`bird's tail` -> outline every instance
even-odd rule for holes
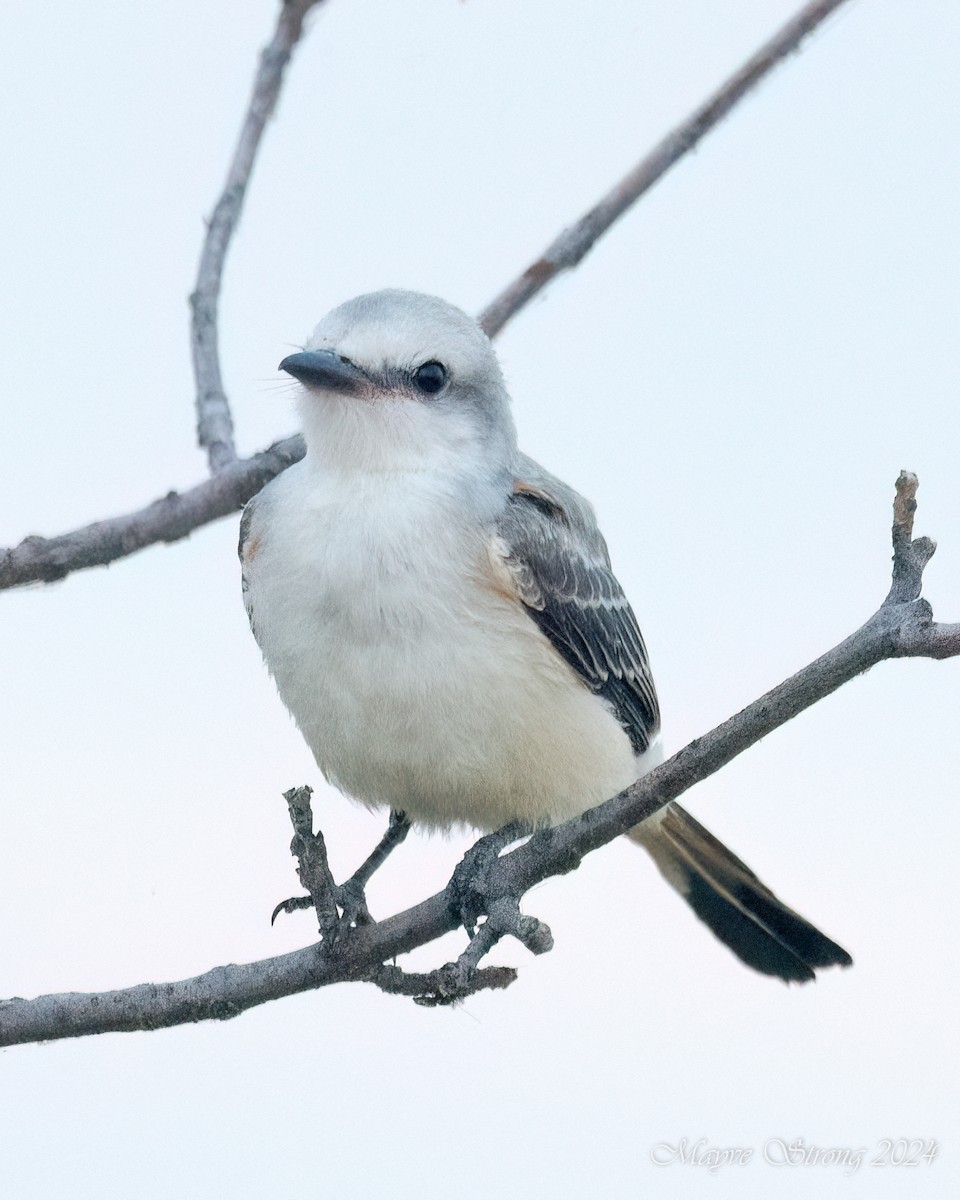
[[[815,979],[815,968],[853,964],[849,954],[776,897],[745,864],[679,805],[672,803],[628,832],[627,836],[648,851],[665,879],[684,897],[697,915],[746,965],[789,982]]]

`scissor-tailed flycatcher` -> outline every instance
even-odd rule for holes
[[[589,503],[518,450],[505,386],[491,343],[472,319],[439,299],[393,289],[358,298],[334,310],[318,326],[305,350],[285,358],[280,367],[298,380],[307,456],[265,487],[246,508],[240,531],[245,597],[253,631],[280,692],[328,781],[365,805],[392,808],[433,829],[464,823],[488,832],[515,820],[540,826],[566,820],[609,798],[662,761],[659,709],[644,640],[615,575]],[[629,832],[712,931],[751,967],[786,980],[811,980],[816,967],[851,963],[846,952],[785,905],[739,860],[675,802]]]

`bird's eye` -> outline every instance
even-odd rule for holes
[[[419,367],[414,374],[414,381],[418,389],[423,393],[433,395],[440,391],[444,385],[447,377],[446,370],[440,362],[432,360]]]

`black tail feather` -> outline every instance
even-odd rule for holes
[[[659,815],[634,828],[629,836],[647,849],[668,881],[682,894],[698,917],[749,967],[788,981],[804,982],[815,978],[815,968],[852,964],[849,954],[784,903],[738,858],[678,804],[671,804]]]

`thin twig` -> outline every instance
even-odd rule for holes
[[[294,831],[290,852],[297,858],[299,880],[308,893],[317,916],[320,931],[325,940],[335,936],[339,921],[336,885],[329,866],[324,838],[321,832],[314,833],[311,801],[312,789],[306,785],[288,790],[284,794]]]
[[[614,839],[714,772],[762,738],[873,665],[890,658],[925,656],[940,658],[960,655],[960,624],[942,626],[933,622],[929,604],[923,598],[904,601],[887,598],[874,615],[845,641],[709,733],[696,740],[613,799],[560,826],[538,832],[523,845],[490,862],[484,871],[483,895],[487,913],[514,912],[513,907],[533,884],[572,869],[585,854]],[[267,1001],[341,981],[385,979],[383,963],[443,936],[461,923],[449,887],[412,908],[380,922],[351,929],[349,937],[252,964],[220,967],[193,979],[160,985],[145,985],[108,993],[47,995],[30,1001],[18,998],[0,1002],[0,1046],[104,1032],[155,1028],[208,1019],[224,1019]],[[529,925],[520,931],[531,949],[548,949],[548,931]],[[898,480],[898,504],[905,498],[904,484]]]
[[[238,510],[270,480],[304,456],[303,438],[296,436],[277,443],[248,459],[235,461],[218,474],[182,493],[172,491],[144,508],[118,517],[105,519],[53,538],[30,536],[11,549],[0,550],[0,590],[36,582],[53,582],[77,570],[108,564],[153,544],[180,540],[202,526]]]
[[[469,986],[465,986],[455,994],[447,994],[445,968],[427,973],[408,973],[393,965],[380,967],[369,979],[385,993],[412,997],[417,1004],[431,1007],[454,1003],[482,990],[506,988],[517,979],[517,969],[506,967],[489,967],[476,970],[472,975]]]
[[[517,938],[532,954],[539,955],[547,952],[553,948],[552,932],[546,924],[534,917],[521,914],[517,897],[501,895],[488,904],[489,911],[485,921],[473,932],[466,950],[456,960],[432,973],[433,990],[421,992],[415,1002],[426,1005],[450,1004],[465,998],[477,990],[477,976],[483,973],[478,964],[505,936]]]
[[[277,102],[285,69],[300,38],[305,14],[323,0],[282,0],[274,36],[261,55],[252,94],[224,188],[209,221],[201,253],[195,289],[191,296],[191,348],[196,387],[197,432],[200,446],[206,450],[211,471],[217,474],[236,460],[231,412],[222,381],[219,359],[217,318],[224,262],[237,223],[265,125]]]
[[[901,471],[896,483],[896,496],[894,504],[894,520],[892,530],[893,554],[892,586],[884,603],[886,605],[914,600],[920,595],[923,570],[936,550],[936,544],[930,538],[920,538],[914,541],[912,535],[916,506],[916,493],[919,485],[916,474]]]
[[[751,90],[775,67],[800,46],[801,42],[846,0],[815,0],[802,9],[736,71],[712,96],[658,143],[602,200],[587,212],[572,226],[564,230],[530,266],[486,307],[478,319],[489,336],[494,337],[516,313],[561,272],[576,267],[602,235],[645,193],[700,141]]]

